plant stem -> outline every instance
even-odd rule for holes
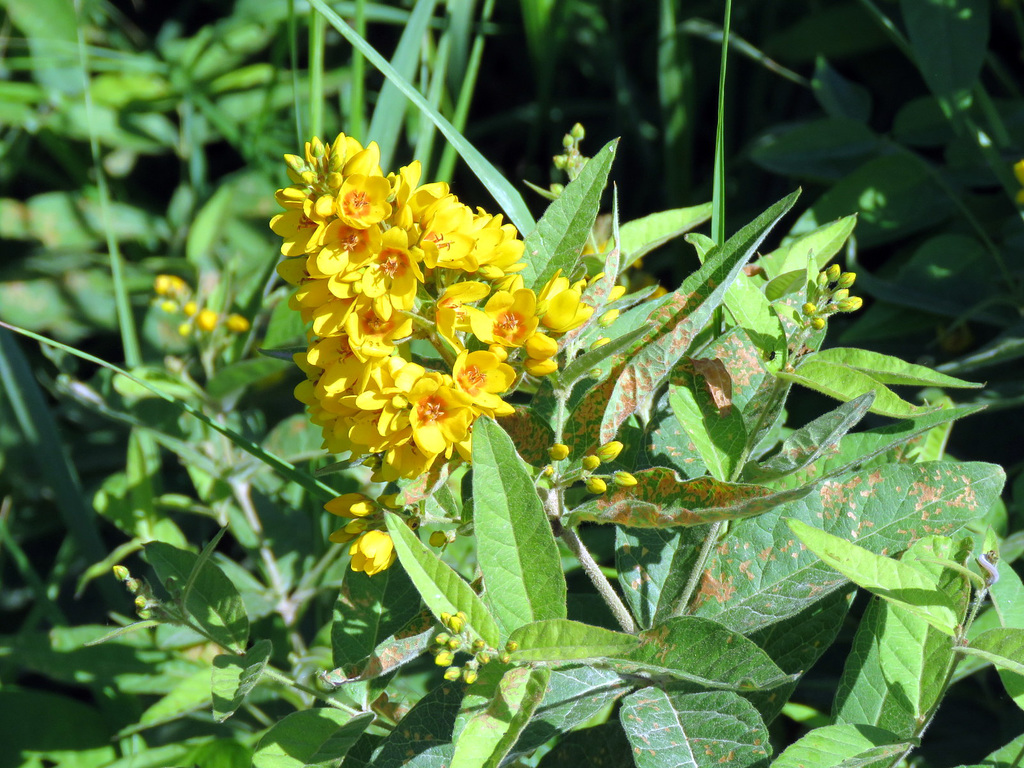
[[[718,521],[710,525],[705,541],[695,563],[683,592],[671,617],[681,616],[685,614],[690,601],[700,582],[706,564],[717,541],[724,521]]]
[[[273,681],[296,689],[314,697],[330,706],[346,712],[352,715],[360,714],[361,710],[355,708],[347,705],[313,688],[297,682],[278,670],[268,665],[264,670],[263,676]]]
[[[624,631],[631,634],[636,634],[637,628],[628,610],[574,529],[564,527],[558,521],[554,521],[553,526],[556,532],[567,545],[580,562],[585,572],[590,579]]]

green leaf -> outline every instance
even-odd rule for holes
[[[398,631],[386,637],[366,657],[355,663],[350,663],[332,670],[321,672],[318,677],[324,684],[336,687],[352,682],[379,678],[418,658],[431,647],[431,643],[436,634],[434,617],[428,611],[423,611]]]
[[[656,622],[669,617],[675,608],[675,604],[683,590],[706,534],[706,530],[698,526],[682,528],[628,528],[616,526],[616,567],[618,571],[618,584],[633,615],[642,628],[649,628]]]
[[[917,406],[901,398],[886,386],[871,376],[855,369],[810,355],[802,361],[794,372],[779,371],[777,377],[800,384],[808,388],[846,402],[853,400],[869,392],[873,392],[875,396],[870,409],[874,413],[895,418],[903,418],[925,413],[930,409]]]
[[[552,619],[532,623],[518,628],[510,635],[509,642],[518,644],[519,648],[511,653],[513,663],[546,663],[599,658],[620,655],[636,647],[640,641],[635,636],[565,619]]]
[[[492,649],[501,645],[501,634],[498,626],[481,599],[461,577],[422,543],[401,518],[389,511],[385,516],[387,526],[400,561],[427,606],[439,620],[442,612],[453,614],[462,610],[467,616],[468,629],[482,639]]]
[[[4,768],[18,768],[24,766],[42,766],[50,762],[64,766],[76,765],[69,752],[83,762],[91,758],[93,766],[107,765],[116,758],[110,726],[98,709],[69,697],[39,690],[22,690],[13,686],[5,686],[0,692],[0,710],[4,715],[0,720],[0,739],[5,751],[2,761]],[[61,761],[45,759],[48,754],[56,756],[66,753]]]
[[[865,373],[881,383],[889,385],[907,385],[964,388],[980,388],[983,384],[970,382],[940,373],[927,367],[909,363],[898,358],[880,353],[862,349],[839,347],[832,347],[809,355],[805,360],[825,361],[850,368]]]
[[[249,624],[241,597],[237,589],[218,567],[207,558],[200,562],[200,557],[192,553],[155,540],[145,546],[146,556],[161,582],[171,591],[183,591],[184,607],[199,626],[221,645],[238,653],[243,653],[248,640]]]
[[[858,218],[854,213],[822,225],[809,232],[799,235],[774,251],[758,259],[757,264],[773,279],[790,272],[798,272],[805,274],[810,263],[812,271],[819,271],[825,268],[832,258],[842,247],[852,233]]]
[[[570,416],[566,437],[575,457],[587,448],[613,440],[621,424],[634,412],[648,412],[651,398],[682,356],[688,352],[690,344],[711,318],[714,311],[720,305],[729,286],[773,226],[794,204],[799,193],[795,192],[778,202],[733,236],[722,246],[712,250],[703,265],[686,279],[681,287],[656,308],[648,319],[649,333],[638,339],[622,357],[609,379],[588,393]]]
[[[449,768],[497,768],[510,750],[526,726],[543,697],[551,674],[550,670],[519,667],[507,671],[500,680],[493,698],[485,708],[470,719],[455,741],[456,748]]]
[[[518,455],[510,438],[493,420],[483,417],[474,422],[472,455],[473,472],[474,532],[477,543],[477,559],[484,579],[485,599],[505,636],[518,627],[536,620],[566,618],[566,587],[558,550],[546,512],[535,487],[529,468]]]
[[[772,128],[758,138],[751,151],[751,158],[759,167],[784,175],[817,180],[838,180],[853,170],[861,163],[878,154],[883,146],[881,138],[862,122],[842,117],[834,118],[830,117]]]
[[[938,579],[909,563],[878,555],[843,538],[829,534],[794,518],[788,521],[790,528],[811,551],[859,586],[924,619],[935,628],[951,636],[955,634],[959,619],[951,600],[938,586]]]
[[[1001,627],[985,632],[973,639],[969,645],[959,649],[962,653],[977,656],[990,662],[998,668],[1012,672],[1018,675],[1024,675],[1024,629]]]
[[[524,238],[526,267],[521,273],[527,288],[538,290],[560,269],[565,276],[571,275],[581,254],[599,210],[601,198],[616,151],[618,140],[612,140],[588,160],[578,177],[570,182],[559,197],[549,206],[533,231]]]
[[[375,753],[372,764],[374,768],[407,765],[435,765],[439,768],[448,763],[421,763],[416,761],[417,757],[429,759],[430,755],[424,754],[443,745],[448,746],[443,752],[450,761],[453,749],[450,745],[456,720],[463,698],[465,686],[459,683],[446,682],[427,693],[409,710]]]
[[[887,747],[892,751],[878,754],[876,759],[892,758],[906,750],[909,745],[900,739],[898,735],[884,729],[869,725],[842,724],[815,728],[785,749],[772,764],[772,768],[805,768],[812,765],[816,768],[836,768],[849,765],[846,761],[880,747]]]
[[[651,251],[709,220],[711,215],[711,203],[701,205],[658,212],[623,224],[620,231],[620,248],[624,256],[623,265],[628,266]]]
[[[953,209],[953,204],[922,160],[907,153],[880,156],[866,162],[829,189],[798,220],[791,231],[792,235],[802,235],[815,229],[825,222],[853,214],[858,214],[857,235],[859,248],[868,248],[894,241],[930,227],[946,218]]]
[[[563,768],[567,766],[633,766],[633,750],[618,722],[606,722],[599,725],[571,732],[559,738],[557,743],[540,761],[537,768]]]
[[[816,99],[830,117],[854,120],[866,123],[870,119],[871,107],[871,93],[864,87],[846,79],[833,68],[823,56],[817,56],[815,63],[815,69],[811,84]]]
[[[849,582],[802,547],[783,518],[795,518],[856,542],[873,553],[900,552],[924,533],[950,536],[990,507],[997,500],[1005,479],[1002,469],[994,465],[981,463],[934,462],[911,465],[889,464],[827,480],[806,496],[767,511],[759,517],[737,521],[715,549],[704,572],[691,609],[744,634],[796,614]]]
[[[517,452],[528,463],[535,466],[542,465],[549,461],[548,450],[555,441],[552,429],[538,414],[534,408],[517,405],[513,414],[499,418],[498,422],[502,428],[512,439]]]
[[[341,668],[362,661],[372,654],[379,644],[403,628],[419,614],[421,603],[419,593],[402,568],[390,568],[371,577],[363,572],[347,571],[335,606],[331,634],[334,666]]]
[[[520,754],[527,754],[549,741],[553,733],[568,733],[581,724],[585,723],[619,698],[630,691],[633,683],[620,677],[616,672],[589,665],[579,665],[552,669],[549,681],[541,703],[510,754],[510,758]]]
[[[931,90],[949,110],[961,110],[970,107],[972,91],[978,79],[987,49],[989,30],[989,3],[985,0],[901,0],[900,5],[909,40],[920,72]]]
[[[670,385],[669,402],[676,418],[695,446],[710,474],[720,482],[727,482],[734,477],[737,464],[744,453],[747,438],[742,415],[739,410],[730,405],[724,408],[717,407],[702,380],[695,375],[679,372],[679,378],[686,386]]]
[[[681,616],[672,618],[640,634],[640,645],[634,649],[618,655],[606,663],[612,668],[624,672],[685,681],[705,687],[741,691],[751,691],[769,689],[794,681],[795,677],[786,674],[751,640],[713,621],[694,616]]]
[[[210,672],[208,668],[195,672],[182,680],[166,694],[144,711],[139,717],[138,722],[123,729],[119,735],[126,736],[156,726],[180,720],[185,715],[210,705]]]
[[[337,765],[374,719],[373,713],[363,713],[353,716],[336,708],[324,707],[291,713],[272,726],[262,737],[256,747],[252,760],[253,768],[303,768],[307,766],[327,767]]]
[[[795,431],[785,440],[777,453],[761,464],[752,464],[744,471],[744,479],[755,481],[781,477],[800,470],[833,450],[838,441],[857,424],[868,411],[874,399],[874,392],[868,392],[855,399],[843,404]]]
[[[610,523],[636,528],[658,528],[670,526],[689,526],[759,515],[783,503],[792,501],[812,491],[809,487],[777,492],[761,485],[724,483],[707,476],[684,481],[672,468],[654,467],[633,473],[638,485],[622,488],[618,487],[573,509],[568,516],[568,524],[574,527],[582,522]]]
[[[212,683],[213,713],[216,721],[223,722],[233,715],[250,691],[256,686],[266,667],[272,652],[272,643],[266,639],[260,639],[243,655],[223,654],[216,657],[213,662]]]
[[[618,354],[631,345],[639,338],[647,333],[648,329],[644,325],[623,333],[602,346],[587,351],[570,361],[558,375],[559,384],[563,387],[567,388],[576,383],[590,371],[604,361]]]
[[[271,357],[258,357],[239,361],[220,368],[212,378],[207,382],[206,391],[209,396],[219,398],[235,393],[270,377],[292,369],[293,365]]]
[[[692,766],[696,768],[713,768],[726,763],[739,766],[763,764],[770,754],[771,748],[767,730],[753,706],[735,693],[724,691],[704,693],[674,694],[648,686],[623,700],[619,718],[632,745],[637,768],[663,768],[667,765]]]

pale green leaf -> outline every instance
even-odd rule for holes
[[[826,563],[860,586],[924,619],[931,625],[950,636],[954,635],[959,621],[956,610],[948,596],[939,589],[938,579],[909,563],[878,555],[845,539],[825,532],[796,519],[789,519],[789,526],[805,545]]]
[[[337,765],[374,719],[373,713],[368,712],[352,716],[346,712],[329,707],[295,711],[275,723],[260,739],[253,754],[252,762],[253,768],[326,768]]]
[[[927,367],[906,362],[898,358],[869,350],[841,347],[832,347],[809,355],[804,361],[825,361],[863,372],[882,384],[966,388],[979,388],[983,384],[970,382],[940,373]]]
[[[486,592],[484,597],[505,636],[518,627],[536,620],[566,617],[566,586],[557,547],[551,527],[527,465],[518,455],[511,440],[502,428],[491,419],[484,417],[475,422],[473,432],[473,471],[474,531],[477,542],[477,559],[483,575]]]
[[[794,238],[784,245],[759,259],[756,264],[763,268],[771,280],[777,278],[787,273],[798,272],[805,274],[809,263],[815,272],[824,269],[850,236],[857,222],[857,215],[849,215],[825,224]]]
[[[512,661],[518,663],[526,662],[545,663],[601,658],[624,654],[638,646],[640,641],[635,636],[565,619],[553,619],[534,622],[521,627],[512,632],[508,642],[518,644],[518,649],[512,652]]]
[[[401,518],[390,512],[386,514],[386,523],[401,564],[419,591],[424,603],[439,620],[442,612],[453,614],[462,610],[467,616],[468,629],[486,642],[489,647],[496,648],[501,644],[501,634],[495,621],[480,598],[464,580],[453,569],[438,558],[436,554],[427,548]]]
[[[711,217],[711,203],[657,212],[626,223],[621,226],[620,236],[621,250],[624,256],[622,264],[628,266],[654,249],[706,222]]]
[[[888,747],[892,750],[891,754],[879,754],[875,759],[892,757],[905,751],[908,745],[895,734],[884,729],[869,725],[841,724],[815,728],[785,749],[772,764],[771,768],[832,768],[849,765],[846,761],[878,747]]]
[[[845,402],[852,400],[868,392],[874,392],[875,397],[870,410],[875,413],[894,418],[904,418],[928,412],[927,408],[916,406],[895,394],[892,390],[869,375],[843,365],[809,356],[797,368],[794,372],[779,371],[777,376],[785,380],[792,381]]]
[[[244,655],[222,654],[214,659],[212,677],[212,693],[214,717],[219,722],[225,721],[236,711],[250,691],[256,686],[266,667],[272,652],[272,643],[266,639],[260,639]]]

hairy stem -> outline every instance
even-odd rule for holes
[[[590,579],[624,631],[631,634],[636,634],[637,628],[628,609],[622,601],[574,529],[568,528],[555,521],[554,526],[556,532],[567,545],[580,562],[585,572]]]

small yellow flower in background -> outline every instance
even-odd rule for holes
[[[227,317],[225,324],[229,331],[236,333],[243,333],[249,330],[251,325],[248,319],[241,315],[237,314],[232,314]]]
[[[212,310],[208,309],[203,309],[198,314],[196,318],[196,325],[201,331],[210,332],[217,326],[219,319],[218,314]]]
[[[1020,184],[1024,187],[1024,158],[1015,163],[1013,169],[1018,182]],[[1019,205],[1024,205],[1024,188],[1017,191],[1016,200]]]
[[[345,518],[355,519],[367,517],[377,510],[376,504],[364,494],[358,493],[348,493],[337,497],[324,505],[325,509],[332,514]]]

